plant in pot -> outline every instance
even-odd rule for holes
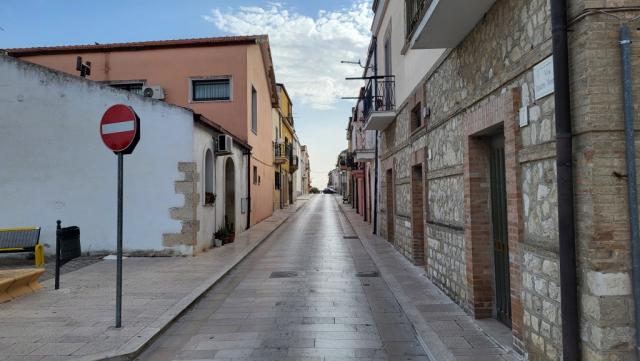
[[[234,241],[235,237],[235,229],[234,224],[230,222],[226,222],[225,226],[224,227],[224,234],[225,238],[223,238],[224,244],[231,243]]]
[[[220,227],[214,234],[214,243],[216,247],[220,247],[224,244],[224,240],[226,237],[226,227],[224,226],[220,226]]]

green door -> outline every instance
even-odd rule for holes
[[[501,135],[493,138],[491,144],[490,168],[491,174],[491,204],[494,256],[495,293],[496,315],[498,320],[511,327],[511,310],[510,287],[509,260],[507,217],[506,186],[504,144],[504,137]]]

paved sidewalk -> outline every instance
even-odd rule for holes
[[[445,361],[516,361],[520,359],[510,348],[511,336],[510,330],[492,323],[483,321],[483,327],[490,327],[498,330],[500,342],[486,333],[476,321],[469,316],[456,304],[435,286],[426,276],[423,268],[412,264],[384,239],[371,233],[371,227],[348,205],[343,205],[341,201],[337,201],[346,217],[343,225],[346,233],[348,228],[361,239],[363,245],[379,269],[382,276],[389,286],[406,314],[412,322],[427,353],[432,360]]]
[[[115,307],[115,261],[101,261],[65,275],[61,280],[61,290],[53,290],[53,280],[43,281],[44,290],[12,302],[0,304],[0,360],[35,360],[42,361],[65,360],[92,360],[110,358],[124,359],[137,353],[186,309],[282,224],[308,200],[299,198],[297,205],[276,213],[271,217],[237,236],[234,243],[217,248],[197,257],[129,258],[124,260],[123,312],[123,328],[114,329]]]

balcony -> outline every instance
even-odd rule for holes
[[[293,155],[290,157],[289,166],[289,172],[292,173],[296,172],[298,170],[299,166],[299,158],[297,155]]]
[[[415,30],[429,8],[433,1],[434,0],[405,0],[406,22],[406,33],[407,39],[411,39],[412,35],[413,35]]]
[[[476,25],[495,2],[495,0],[405,0],[407,15],[407,40],[412,49],[443,49],[456,47]]]
[[[365,121],[365,130],[384,130],[392,123],[396,116],[395,107],[395,76],[378,76],[376,77],[371,77],[364,94],[363,105],[363,113]]]
[[[367,162],[375,160],[375,149],[357,149],[354,153],[354,158],[356,162]]]
[[[346,153],[346,155],[342,155],[340,156],[338,161],[338,165],[341,170],[349,170],[356,169],[357,165],[355,161],[354,154],[352,153]]]
[[[274,164],[278,165],[281,164],[286,164],[289,160],[292,153],[292,149],[291,144],[273,142],[274,156]]]

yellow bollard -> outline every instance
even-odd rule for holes
[[[43,267],[45,263],[44,248],[42,244],[37,244],[35,247],[35,266],[38,267]]]

